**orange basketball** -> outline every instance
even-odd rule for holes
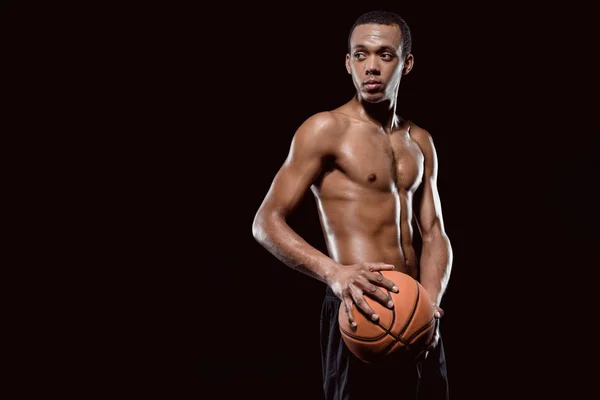
[[[380,287],[394,303],[394,308],[387,308],[367,294],[364,295],[366,301],[379,317],[378,321],[374,322],[353,304],[353,314],[358,327],[352,328],[341,303],[339,310],[338,319],[342,337],[349,350],[358,358],[369,363],[394,353],[418,354],[433,336],[435,327],[434,307],[428,294],[420,283],[407,274],[396,271],[380,271],[384,276],[393,282],[399,289],[398,293],[390,292]]]

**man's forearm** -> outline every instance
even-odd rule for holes
[[[420,264],[420,282],[427,292],[434,303],[439,306],[448,283],[453,260],[453,254],[451,244],[449,238],[443,232],[436,232],[423,240]]]
[[[301,237],[288,225],[283,217],[275,215],[267,216],[258,214],[255,219],[252,228],[254,238],[264,247],[278,259],[286,265],[296,270],[326,283],[333,272],[338,269],[340,265],[332,259],[315,248],[308,243]]]

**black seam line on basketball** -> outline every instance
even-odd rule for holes
[[[353,335],[344,329],[344,333],[348,334],[350,337],[364,341],[375,341],[380,340],[384,335],[388,334],[394,338],[398,341],[400,341],[406,345],[409,344],[404,340],[401,337],[404,333],[408,327],[414,316],[418,307],[420,296],[420,290],[418,282],[415,281],[416,291],[417,291],[413,309],[410,315],[407,319],[405,324],[401,330],[397,335],[393,333],[387,328],[382,325],[379,320],[376,324],[384,330],[383,334],[375,338],[368,339]],[[393,317],[392,322],[389,327],[391,327],[395,321],[396,314],[395,313],[395,309],[392,309]],[[360,309],[358,309],[362,314],[366,316],[366,314]],[[387,291],[389,299],[391,297],[390,293],[391,292]],[[377,272],[382,275],[380,271]]]
[[[415,281],[417,291],[413,309],[403,328],[401,330],[397,335],[389,331],[390,336],[395,337],[396,341],[392,343],[394,344],[398,341],[402,342],[408,349],[410,346],[410,339],[407,341],[401,338],[404,333],[408,327],[414,316],[418,307],[420,296],[420,291],[418,283]]]
[[[380,321],[377,322],[377,325],[381,327],[385,332],[387,334],[391,336],[395,339],[392,343],[388,348],[390,347],[399,341],[403,343],[406,347],[410,344],[409,343],[402,339],[401,336],[403,332],[400,332],[399,336],[390,331],[391,327],[393,327],[395,320],[396,315],[395,311],[395,307],[393,310],[392,308],[392,320],[390,324],[390,328],[387,328],[382,325]],[[388,295],[388,299],[389,297],[391,300],[391,296],[390,291],[387,291]],[[405,330],[406,328],[402,329]],[[414,315],[414,310],[413,313]]]
[[[421,298],[420,294],[420,290],[418,282],[415,280],[416,291],[417,291],[415,303],[410,318],[406,321],[408,321],[406,325],[401,334],[405,333],[404,332],[408,327],[409,322],[412,322],[412,320],[415,314],[419,304]]]
[[[385,331],[380,336],[373,338],[365,338],[355,335],[341,327],[339,328],[348,336],[366,342],[372,342],[377,341],[387,335],[391,336],[396,340],[386,347],[388,349],[397,343],[398,341],[402,343],[409,349],[411,348],[410,341],[416,336],[430,326],[436,318],[434,318],[412,335],[406,340],[402,339],[401,335],[405,332],[413,318],[417,310],[420,298],[420,289],[418,283],[415,282],[417,292],[413,309],[407,321],[398,335],[394,334],[390,329],[382,325],[380,321],[374,323]],[[396,314],[395,313],[395,309],[392,309],[392,321],[389,327],[392,327],[395,321]],[[361,309],[357,309],[364,315],[367,316]],[[387,291],[389,299],[391,297],[390,292]],[[382,275],[380,271],[377,272]]]
[[[414,334],[407,340],[402,339],[401,335],[402,336],[408,327],[414,316],[418,307],[419,302],[420,298],[420,291],[418,283],[415,281],[417,291],[413,309],[409,318],[405,321],[407,321],[401,331],[397,335],[391,332],[379,324],[378,325],[382,327],[386,332],[396,340],[386,347],[389,349],[399,341],[405,345],[407,349],[410,349],[410,341],[414,336]],[[389,325],[393,327],[393,324]],[[422,331],[422,327],[419,331]],[[431,325],[429,323],[427,326]]]
[[[363,342],[374,342],[379,340],[388,335],[395,339],[392,345],[399,341],[408,346],[410,346],[408,342],[395,334],[388,329],[379,324],[376,324],[381,327],[384,331],[380,336],[373,338],[366,338],[359,336],[355,335],[341,327],[340,328],[348,337],[359,340]]]
[[[372,323],[382,328],[384,332],[378,336],[373,338],[366,338],[359,336],[353,334],[353,333],[346,330],[340,326],[340,329],[348,336],[352,338],[367,342],[372,342],[377,341],[384,337],[388,335],[392,336],[394,339],[402,341],[404,344],[404,340],[397,336],[379,322],[372,322]],[[395,321],[395,311],[391,311],[393,316],[390,326],[392,326]]]
[[[378,336],[373,338],[364,338],[353,334],[353,333],[346,330],[340,326],[340,329],[348,336],[352,338],[367,342],[372,342],[377,341],[381,339],[387,335],[391,336],[398,340],[402,340],[394,335],[390,330],[381,324],[380,320],[377,322],[371,322],[381,328],[382,328],[384,332]],[[390,324],[390,328],[394,324],[396,316],[395,309],[392,309],[392,320]],[[361,309],[357,308],[359,312],[365,316],[365,318],[369,319],[367,314]],[[389,291],[388,292],[388,297],[391,298]]]
[[[413,309],[407,321],[401,330],[398,335],[392,333],[389,329],[385,327],[378,321],[376,324],[384,330],[383,334],[375,338],[371,338],[369,339],[356,336],[349,332],[345,330],[344,331],[347,335],[355,339],[360,339],[361,341],[370,342],[379,340],[387,334],[393,337],[396,340],[391,344],[394,344],[398,341],[402,342],[408,348],[410,347],[409,342],[401,338],[402,334],[405,332],[413,318],[417,310],[420,298],[420,289],[418,284],[415,280],[416,290],[416,297]],[[395,309],[392,310],[393,316],[392,322],[389,327],[392,327],[395,320]],[[390,292],[387,291],[389,297],[391,298]],[[364,314],[364,312],[359,309],[360,312]],[[382,275],[382,273],[378,271],[378,273]],[[426,325],[429,326],[431,322]],[[411,337],[414,337],[414,333]]]
[[[431,325],[434,323],[435,323],[435,318],[432,318],[427,324],[422,327],[410,337],[408,339],[409,343],[411,341],[417,336],[425,330]]]
[[[393,334],[389,329],[383,326],[380,321],[372,322],[380,327],[385,331],[381,335],[374,338],[363,338],[359,336],[354,335],[353,333],[346,330],[340,326],[340,329],[348,336],[352,338],[367,342],[373,342],[379,340],[387,335],[389,335],[398,340],[402,341],[402,339]],[[392,309],[392,320],[389,327],[392,327],[395,321],[396,316],[395,309]],[[356,309],[360,312],[368,319],[370,319],[362,309]],[[391,299],[391,295],[389,290],[386,290],[388,295],[388,299]],[[383,276],[380,270],[376,272]]]
[[[386,347],[385,352],[389,351],[395,344],[399,341],[403,343],[406,349],[410,351],[412,348],[410,343],[413,338],[420,333],[425,329],[431,325],[432,321],[429,322],[429,323],[420,329],[405,341],[401,337],[397,336],[390,332],[389,331],[390,336],[394,337],[396,340],[391,343]],[[410,317],[400,333],[401,336],[405,331],[412,320],[417,309],[420,297],[420,291],[418,283],[416,283],[417,295],[415,302],[415,305],[412,312]]]
[[[377,325],[381,327],[384,331],[395,339],[394,341],[386,346],[384,353],[388,351],[398,342],[403,343],[406,349],[410,351],[412,348],[410,341],[430,326],[435,320],[433,317],[426,325],[422,327],[410,337],[406,340],[405,340],[391,332],[386,328],[379,323]],[[417,309],[420,298],[420,289],[418,283],[416,285],[417,295],[414,307],[410,317],[400,333],[401,336],[405,331],[412,320]],[[366,342],[375,340],[371,339],[366,339],[358,337],[353,337],[360,340]],[[380,336],[377,340],[378,340],[382,337]],[[393,322],[392,324],[389,326],[393,326]]]
[[[408,327],[414,317],[415,314],[418,307],[420,296],[420,291],[418,283],[415,280],[416,290],[417,290],[416,294],[416,298],[415,300],[413,309],[409,317],[409,318],[406,319],[406,323],[405,324],[398,334],[398,336],[402,336]]]

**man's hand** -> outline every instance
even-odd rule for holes
[[[372,263],[367,262],[343,266],[330,277],[328,281],[329,285],[335,294],[342,300],[343,308],[347,316],[351,326],[356,327],[357,325],[354,316],[352,304],[354,304],[375,322],[380,318],[369,305],[363,295],[368,295],[386,307],[393,308],[393,302],[379,287],[398,293],[398,289],[392,281],[384,277],[379,271],[389,271],[394,269],[393,265],[382,263]]]

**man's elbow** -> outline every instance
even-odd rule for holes
[[[262,244],[268,239],[270,233],[273,229],[274,224],[276,223],[277,213],[269,212],[261,208],[256,214],[253,220],[252,227],[252,235],[256,241]]]
[[[252,235],[257,242],[261,243],[264,237],[265,228],[265,217],[263,212],[259,210],[256,214],[253,220],[252,225]]]
[[[444,229],[442,221],[438,218],[434,218],[436,219],[430,224],[423,227],[422,232],[422,242],[430,244],[435,243],[439,243],[440,241],[449,242],[449,238]]]

